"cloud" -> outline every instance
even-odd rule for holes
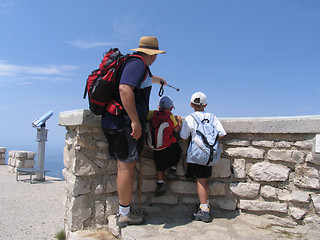
[[[16,1],[13,0],[7,1],[0,0],[0,14],[4,14],[9,13],[11,8],[15,3]]]
[[[5,61],[0,59],[0,84],[8,82],[13,82],[23,84],[31,84],[35,81],[44,80],[53,82],[64,81],[71,81],[70,77],[74,75],[76,71],[79,67],[71,65],[59,65],[37,66],[26,66],[10,64]]]
[[[65,41],[65,43],[69,44],[78,48],[84,49],[88,49],[103,46],[111,46],[115,45],[115,43],[109,42],[99,41],[89,40],[85,40],[77,39],[79,40],[69,41]]]

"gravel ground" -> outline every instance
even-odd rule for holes
[[[48,240],[53,239],[57,232],[64,229],[64,205],[63,203],[65,191],[65,181],[58,178],[46,177],[46,182],[37,182],[31,185],[29,181],[29,176],[20,176],[21,181],[16,181],[16,174],[8,172],[8,165],[0,165],[0,240],[36,240],[43,239]]]

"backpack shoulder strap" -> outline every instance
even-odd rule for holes
[[[201,119],[199,117],[196,113],[197,112],[192,113],[191,115],[197,123],[199,125],[201,123]]]

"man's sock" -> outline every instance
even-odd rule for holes
[[[131,206],[130,205],[126,206],[120,205],[119,203],[119,214],[124,216],[129,214],[130,212]]]
[[[205,204],[200,204],[200,208],[202,211],[209,212],[209,208],[207,203]]]
[[[157,180],[158,185],[159,184],[163,184],[164,182],[164,180]]]

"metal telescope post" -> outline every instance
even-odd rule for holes
[[[37,169],[42,170],[38,172],[36,172],[36,175],[35,180],[40,181],[44,181],[45,177],[44,176],[45,173],[43,172],[44,168],[45,149],[45,143],[47,140],[47,133],[48,131],[49,130],[45,129],[45,123],[43,123],[40,128],[37,128],[37,137],[36,141],[38,142],[38,146],[37,163]]]

